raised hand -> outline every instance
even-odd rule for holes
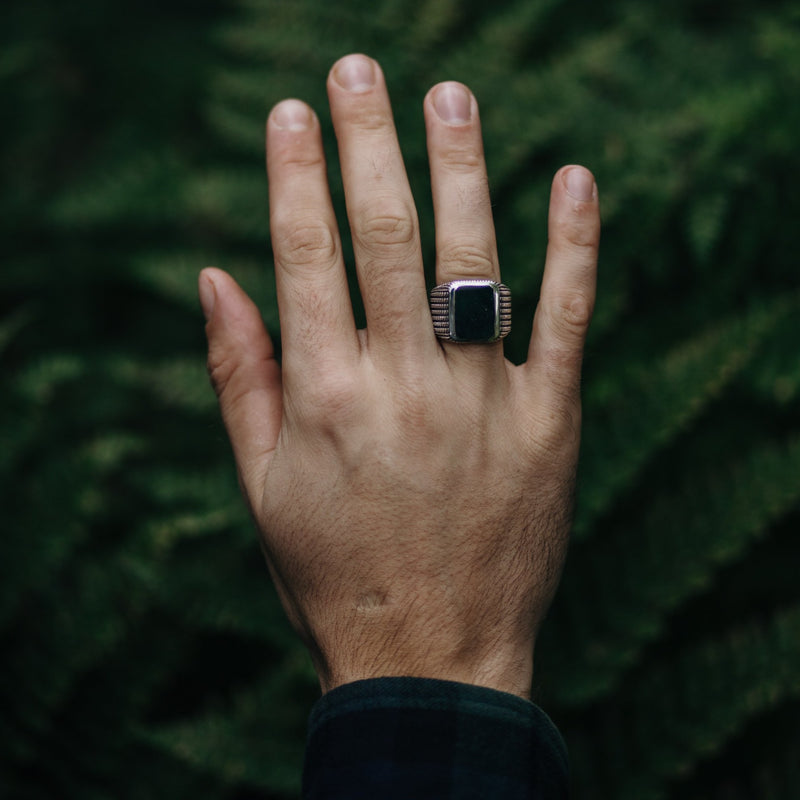
[[[399,675],[445,678],[529,696],[536,633],[557,586],[567,545],[580,431],[580,372],[583,346],[594,302],[599,223],[597,191],[591,173],[578,165],[561,168],[552,184],[546,266],[526,364],[516,366],[504,359],[502,343],[465,344],[438,340],[432,329],[416,213],[399,148],[384,78],[378,63],[360,54],[336,62],[327,83],[367,329],[355,329],[341,245],[328,189],[319,123],[313,111],[299,100],[285,100],[272,110],[266,127],[270,214],[283,350],[279,367],[257,308],[228,275],[214,268],[201,273],[200,294],[207,321],[209,370],[235,454],[243,489],[260,530],[268,566],[290,620],[308,645],[324,691],[356,679]],[[464,85],[448,82],[432,87],[424,102],[436,226],[437,284],[463,278],[501,281],[476,100]]]

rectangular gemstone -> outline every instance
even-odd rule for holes
[[[496,335],[495,289],[492,285],[475,286],[463,285],[454,287],[452,296],[453,310],[453,327],[452,334],[455,339],[465,341],[484,341],[493,339]]]

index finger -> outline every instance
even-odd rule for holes
[[[359,348],[342,253],[341,242],[329,191],[319,123],[313,111],[299,100],[290,99],[277,104],[268,118],[266,129],[267,168],[269,181],[270,227],[274,258],[285,370],[290,377],[295,367],[302,369],[311,362],[338,362],[354,355]]]

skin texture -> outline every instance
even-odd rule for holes
[[[552,181],[546,266],[526,364],[516,366],[504,359],[502,343],[469,345],[439,342],[433,334],[422,264],[417,218],[394,128],[384,77],[376,61],[354,54],[335,63],[327,82],[367,328],[355,329],[338,232],[328,190],[319,123],[313,111],[299,100],[285,100],[272,110],[266,128],[271,226],[283,348],[280,367],[256,306],[227,274],[211,267],[200,274],[200,295],[207,322],[209,372],[232,444],[245,496],[258,526],[269,569],[290,620],[311,651],[323,691],[357,679],[403,675],[457,680],[529,697],[536,632],[556,590],[567,548],[580,430],[580,370],[584,341],[594,302],[599,223],[597,190],[590,172],[578,166],[562,167]],[[476,100],[464,85],[448,81],[432,88],[424,102],[436,226],[437,283],[461,278],[500,278]]]

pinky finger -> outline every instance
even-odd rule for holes
[[[583,349],[595,301],[597,264],[600,233],[600,223],[597,187],[591,173],[581,166],[566,166],[556,174],[552,185],[548,226],[548,249],[539,303],[536,312],[526,367],[539,388],[555,395],[552,399],[556,402],[578,402]]]

